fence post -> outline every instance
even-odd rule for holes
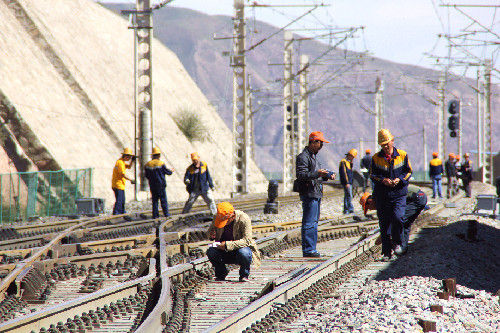
[[[60,207],[59,215],[61,215],[63,210],[64,194],[64,174],[61,169],[61,171],[59,172],[61,176],[61,185],[60,202],[61,202]]]
[[[49,171],[49,179],[48,190],[49,196],[48,194],[47,210],[46,215],[49,216],[50,211],[50,207],[51,191],[51,180],[52,172]]]
[[[3,209],[4,211],[3,202],[3,175],[0,175],[0,222],[3,226]]]

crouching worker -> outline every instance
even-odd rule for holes
[[[215,241],[211,247],[207,251],[207,255],[215,270],[215,279],[218,281],[224,281],[229,272],[225,264],[237,264],[240,266],[239,273],[239,281],[244,282],[248,281],[250,270],[250,265],[253,263],[257,268],[260,264],[260,254],[256,244],[252,237],[252,231],[251,220],[247,214],[238,210],[234,210],[233,206],[228,202],[222,202],[217,205],[217,213],[213,222],[208,231],[209,239]]]
[[[408,187],[408,193],[406,197],[406,205],[403,220],[403,228],[401,238],[403,251],[402,254],[406,253],[408,248],[409,236],[412,224],[427,205],[427,196],[421,189],[416,186],[410,184]],[[376,203],[374,197],[369,193],[364,193],[360,199],[360,203],[366,216],[368,210],[376,210]],[[389,229],[388,233],[390,233]]]

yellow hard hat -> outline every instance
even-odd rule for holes
[[[125,147],[122,153],[122,155],[127,155],[134,156],[134,155],[131,149],[127,147],[126,149]]]
[[[388,129],[380,129],[378,133],[378,144],[381,145],[387,144],[389,142],[394,139],[394,137],[390,132]]]
[[[158,147],[154,147],[152,150],[152,155],[157,155],[161,154],[161,152],[159,148]]]
[[[195,160],[199,160],[200,158],[199,154],[197,152],[193,152],[192,154],[191,152],[191,156],[190,154],[192,160],[194,161]]]
[[[350,149],[346,155],[350,155],[354,157],[354,158],[356,157],[358,152],[357,151],[357,150],[353,148],[354,149]]]

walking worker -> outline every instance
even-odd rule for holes
[[[217,211],[213,196],[214,185],[207,165],[205,162],[201,161],[200,156],[195,151],[191,155],[192,164],[186,169],[184,180],[189,197],[184,206],[182,213],[188,213],[191,209],[193,204],[200,195],[201,195],[208,206],[212,214],[215,215]]]
[[[394,137],[388,129],[381,129],[378,133],[378,143],[382,149],[372,157],[371,178],[375,185],[373,195],[375,199],[378,218],[381,235],[383,261],[390,260],[393,246],[396,255],[400,255],[403,253],[402,242],[402,231],[406,202],[406,197],[408,190],[408,184],[412,171],[411,165],[406,152],[394,146]]]
[[[364,178],[363,191],[365,191],[369,184],[370,178],[370,173],[372,158],[370,149],[366,149],[365,154],[365,156],[361,158],[360,163],[360,170]]]
[[[455,156],[453,153],[449,153],[447,161],[445,163],[445,174],[447,178],[447,198],[449,198],[454,195],[455,195],[457,183],[456,174]]]
[[[349,214],[354,212],[354,208],[352,202],[352,195],[353,173],[352,169],[353,165],[353,160],[357,155],[357,149],[350,149],[345,158],[340,161],[339,166],[339,174],[340,180],[344,190],[343,214]]]
[[[309,144],[304,149],[296,158],[296,179],[294,183],[294,191],[299,192],[303,210],[301,233],[302,239],[302,251],[304,257],[320,257],[320,253],[316,250],[318,221],[319,220],[321,199],[323,195],[323,189],[322,182],[331,179],[335,179],[335,173],[321,168],[319,161],[317,161],[317,155],[325,143],[330,143],[324,137],[323,133],[319,131],[309,133]]]
[[[251,220],[247,214],[239,210],[234,210],[233,206],[228,202],[222,202],[217,205],[217,213],[213,222],[208,230],[209,239],[217,241],[208,248],[207,253],[208,258],[214,267],[216,280],[220,281],[224,281],[228,273],[227,264],[236,264],[240,265],[239,274],[239,281],[244,282],[248,281],[250,270],[250,265],[253,263],[257,268],[260,264],[261,258],[257,245],[253,239]]]
[[[135,160],[135,156],[130,148],[124,148],[122,155],[116,162],[115,166],[113,170],[112,179],[112,187],[115,197],[115,203],[112,215],[125,214],[125,183],[127,179],[133,184],[135,184],[135,181],[127,176],[125,172],[126,170],[131,168]],[[125,163],[129,161],[129,163]]]
[[[442,198],[442,184],[441,184],[443,169],[443,165],[441,159],[438,158],[438,154],[437,152],[433,152],[432,154],[433,158],[430,162],[429,165],[429,175],[432,181],[433,187],[433,194],[432,198],[435,199],[437,194],[440,198]]]
[[[465,193],[467,198],[471,198],[471,186],[470,184],[473,178],[473,174],[472,161],[469,160],[469,155],[470,154],[466,153],[462,156],[464,157],[464,161],[461,165],[460,169],[461,173],[461,177]]]
[[[411,226],[416,219],[427,204],[427,196],[419,187],[409,184],[408,187],[408,192],[406,196],[406,205],[403,220],[402,245],[403,250],[402,254],[406,253],[408,248],[409,235],[411,230]],[[376,205],[375,200],[370,193],[365,192],[360,199],[360,203],[363,208],[365,217],[367,215],[367,211],[376,209]]]
[[[166,184],[165,175],[172,175],[174,170],[166,168],[165,163],[160,160],[161,151],[158,147],[154,147],[152,151],[152,160],[145,164],[145,176],[148,180],[152,199],[152,218],[154,219],[159,217],[158,201],[160,201],[164,216],[166,217],[170,216],[168,209],[168,204],[166,192]]]

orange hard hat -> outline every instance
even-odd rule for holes
[[[434,157],[438,157],[438,153],[437,152],[433,152],[432,155]]]
[[[214,221],[214,224],[216,228],[222,228],[226,225],[228,221],[232,216],[234,212],[234,208],[231,203],[227,202],[222,202],[217,205],[217,214]]]
[[[366,149],[365,153],[368,154],[372,153],[371,152],[371,150],[370,149]]]
[[[455,159],[460,160],[460,155],[456,154],[455,157]]]
[[[323,133],[320,131],[313,131],[315,132],[311,132],[309,136],[309,141],[321,141],[325,143],[331,143],[325,139]]]
[[[366,192],[361,196],[360,201],[359,201],[363,209],[365,216],[368,210],[367,202],[371,194],[367,192]]]
[[[455,154],[453,153],[449,153],[448,157],[449,155],[449,158],[455,158]]]
[[[462,156],[466,157],[469,157],[469,153],[466,153]]]

